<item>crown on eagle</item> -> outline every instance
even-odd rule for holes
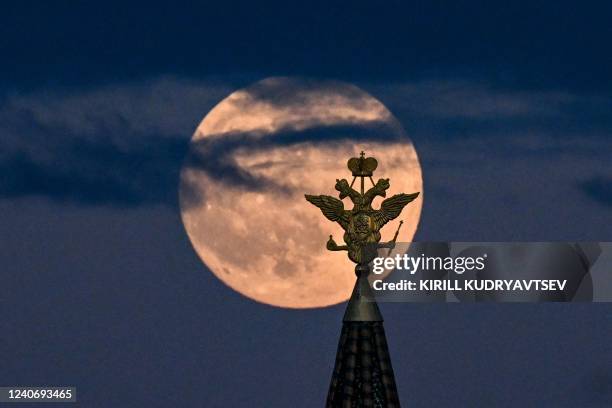
[[[371,177],[374,171],[377,167],[378,163],[376,159],[372,157],[365,157],[365,153],[363,151],[360,153],[360,157],[354,157],[349,159],[347,163],[348,170],[351,170],[353,177]]]

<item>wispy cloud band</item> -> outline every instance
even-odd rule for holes
[[[161,78],[146,82],[109,85],[83,90],[43,90],[22,94],[3,95],[0,99],[0,197],[7,199],[34,195],[86,204],[127,205],[176,204],[176,191],[181,165],[188,152],[190,137],[205,113],[232,91],[230,86],[220,83],[185,81],[173,78]],[[490,165],[492,157],[504,164],[516,157],[532,159],[530,166],[537,172],[539,160],[557,160],[560,166],[573,166],[572,160],[581,163],[573,183],[577,191],[605,205],[611,205],[606,191],[612,169],[605,158],[612,148],[612,120],[609,115],[612,99],[601,95],[579,95],[566,92],[498,89],[489,84],[466,81],[453,82],[432,80],[411,83],[389,84],[365,84],[364,88],[380,99],[395,113],[414,141],[424,163],[424,172],[455,163],[454,167]],[[359,137],[348,128],[325,133],[315,126],[303,134],[311,138]],[[249,145],[244,136],[234,135],[228,141]],[[297,103],[288,92],[281,92],[282,99]],[[280,129],[276,143],[282,143],[286,130]],[[591,165],[585,165],[584,157],[591,159]]]

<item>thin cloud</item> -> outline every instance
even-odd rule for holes
[[[386,122],[361,118],[359,126],[351,126],[350,121],[333,125],[308,120],[285,128],[279,122],[272,137],[253,141],[249,132],[231,132],[215,142],[206,140],[190,146],[190,138],[203,115],[234,89],[222,83],[211,83],[162,78],[145,82],[116,84],[81,90],[59,89],[7,95],[0,98],[0,198],[8,199],[34,195],[89,205],[175,205],[181,166],[188,155],[187,164],[234,183],[241,183],[252,188],[277,188],[269,182],[244,173],[232,159],[235,149],[256,149],[295,143],[332,142],[343,138],[356,140],[395,134]],[[586,199],[610,206],[609,180],[606,175],[612,173],[607,155],[612,149],[612,122],[608,114],[612,104],[607,97],[550,91],[504,90],[483,83],[462,81],[453,82],[432,80],[404,84],[364,86],[385,103],[399,118],[414,142],[424,165],[426,182],[432,192],[439,190],[457,199],[462,196],[466,183],[476,183],[475,172],[498,171],[501,182],[513,184],[511,174],[536,174],[539,180],[549,179],[545,196],[553,198],[552,186],[564,186],[560,191],[572,190]],[[280,87],[274,95],[260,94],[255,86],[248,96],[281,108],[311,98],[316,89],[306,84],[311,93],[294,94]],[[511,186],[513,200],[533,194],[538,189],[531,182]],[[357,92],[354,103],[355,110],[367,110]],[[481,193],[504,201],[499,189]],[[344,96],[350,99],[350,87]],[[204,199],[194,194],[193,200]]]
[[[381,94],[388,95],[388,101],[398,108],[412,112],[416,116],[443,119],[495,119],[522,118],[536,116],[552,116],[560,114],[564,109],[577,101],[577,96],[566,92],[556,91],[537,91],[498,89],[485,83],[461,81],[440,81],[430,80],[411,83],[404,83],[375,87]]]
[[[274,180],[256,176],[242,168],[236,160],[236,153],[247,151],[255,153],[285,146],[316,144],[320,146],[328,145],[347,140],[358,142],[375,141],[379,143],[392,143],[400,141],[405,136],[398,132],[393,123],[385,122],[368,122],[364,124],[328,126],[313,126],[305,130],[281,129],[273,133],[267,133],[265,137],[252,137],[257,132],[239,132],[225,133],[220,137],[202,138],[191,143],[189,154],[185,162],[185,168],[198,170],[215,180],[222,180],[230,184],[252,191],[274,191],[280,194],[287,193],[286,187]],[[190,185],[184,178],[181,194],[186,193],[186,199],[182,201],[185,206],[199,205],[204,197],[199,196],[195,191],[199,187]]]
[[[187,152],[189,139],[202,115],[228,92],[228,88],[219,84],[196,83],[167,78],[157,80],[140,83],[111,85],[82,91],[40,91],[27,94],[5,96],[0,107],[0,169],[3,176],[0,182],[0,197],[9,198],[28,196],[41,196],[61,201],[71,201],[83,204],[105,204],[123,206],[162,204],[176,205],[176,188],[181,163]]]

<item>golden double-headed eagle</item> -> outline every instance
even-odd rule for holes
[[[347,250],[349,258],[357,264],[366,264],[377,256],[377,248],[394,248],[398,233],[399,227],[392,241],[381,243],[380,229],[388,222],[398,217],[405,206],[418,197],[419,192],[408,194],[397,194],[384,200],[378,210],[373,209],[371,205],[376,196],[386,197],[386,191],[390,186],[389,179],[380,179],[374,184],[372,177],[378,163],[374,157],[366,157],[363,151],[359,157],[351,158],[346,165],[352,172],[353,180],[350,185],[346,179],[336,180],[335,188],[339,193],[339,199],[326,195],[305,195],[306,200],[318,207],[329,220],[336,222],[344,229],[344,241],[346,245],[338,245],[330,234],[326,249],[333,251]],[[349,197],[354,207],[350,210],[345,209],[342,199]],[[351,188],[358,176],[361,180],[361,192]],[[368,191],[364,192],[364,180],[367,176],[373,185]]]

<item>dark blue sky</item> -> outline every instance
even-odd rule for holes
[[[110,1],[106,2],[60,2],[46,3],[16,2],[3,8],[0,29],[4,62],[1,83],[10,88],[43,84],[86,84],[147,77],[169,73],[196,78],[211,76],[269,76],[275,74],[335,77],[339,79],[396,80],[435,76],[491,77],[509,85],[519,83],[535,87],[554,86],[607,89],[611,86],[612,58],[607,51],[612,32],[609,22],[611,11],[607,2],[535,1],[506,3],[485,1],[465,2],[415,2],[393,1],[378,4],[371,2],[291,2],[263,3],[226,1],[212,4],[203,1],[198,8],[184,5]]]
[[[425,185],[424,210],[417,238],[424,240],[612,240],[609,221],[612,214],[612,53],[612,6],[603,2],[454,2],[240,3],[226,1],[198,6],[126,2],[17,2],[3,7],[0,19],[0,305],[2,311],[0,385],[77,385],[82,407],[311,407],[323,404],[332,369],[343,306],[311,311],[282,310],[251,302],[227,288],[205,269],[191,248],[181,223],[176,202],[179,169],[195,126],[211,107],[234,89],[271,75],[295,75],[337,79],[355,83],[382,101],[400,120],[413,140],[422,163]],[[414,407],[532,406],[595,407],[612,405],[612,354],[610,309],[607,305],[425,305],[383,304],[383,310],[402,404]]]

